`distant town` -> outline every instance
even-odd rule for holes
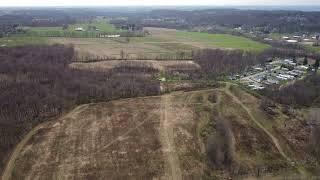
[[[246,71],[240,74],[240,73],[235,75],[229,76],[229,79],[233,81],[237,81],[244,85],[253,90],[260,90],[264,89],[269,86],[274,85],[279,85],[279,87],[294,82],[295,80],[302,79],[309,73],[313,73],[317,70],[309,63],[311,62],[315,63],[315,60],[309,60],[306,58],[300,58],[298,59],[275,59],[270,61],[263,65],[259,64],[254,66],[250,68]]]

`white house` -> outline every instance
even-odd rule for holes
[[[100,35],[100,38],[116,38],[120,37],[120,35]]]
[[[84,28],[80,27],[78,27],[74,29],[76,30],[74,31],[84,31]]]
[[[295,40],[286,40],[287,42],[292,43],[297,43],[299,41]]]

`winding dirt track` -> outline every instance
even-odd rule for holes
[[[39,125],[32,129],[20,142],[15,148],[11,155],[9,160],[6,165],[6,166],[2,175],[2,180],[10,180],[12,172],[15,166],[15,162],[25,146],[26,146],[29,140],[40,130],[44,128],[50,124],[52,122],[47,122]],[[83,108],[84,105],[80,105],[82,106],[79,106],[73,111],[67,114],[66,116],[74,116],[73,112],[77,112],[77,110]]]
[[[12,153],[8,162],[7,163],[7,164],[2,175],[2,180],[7,180],[11,179],[11,173],[14,167],[14,165],[15,161],[24,147],[27,143],[32,137],[32,136],[36,134],[37,131],[43,127],[43,124],[40,125],[30,131],[21,141],[16,147]]]
[[[180,156],[187,157],[180,153],[188,153],[188,150],[201,150],[200,144],[191,144],[199,137],[195,137],[188,128],[195,126],[195,120],[188,106],[194,94],[212,90],[202,90],[188,93],[178,92],[161,96],[127,99],[106,103],[82,105],[75,109],[65,116],[53,122],[41,124],[28,133],[15,149],[3,173],[2,180],[17,179],[10,177],[14,174],[20,173],[20,179],[38,180],[43,179],[107,179],[167,179],[178,180],[191,178],[192,172],[185,166],[190,164],[195,165],[194,159],[179,159]],[[227,83],[226,87],[219,90],[225,92],[246,111],[252,121],[269,136],[276,148],[285,159],[290,160],[283,151],[277,138],[272,135],[254,116],[249,108],[237,97],[230,91],[230,84]],[[219,95],[217,101],[214,105],[218,105],[221,101]],[[28,162],[23,158],[30,157],[32,162]],[[193,169],[197,169],[201,172],[201,164]]]
[[[233,100],[241,106],[246,112],[249,116],[252,121],[262,130],[268,135],[276,147],[279,152],[287,161],[291,161],[289,157],[285,154],[277,138],[274,136],[258,121],[256,119],[253,115],[250,109],[240,101],[240,99],[233,94],[230,90],[230,83],[227,83],[226,86],[225,91],[229,96],[233,98]]]
[[[2,180],[19,179],[37,180],[46,179],[88,179],[92,178],[97,179],[103,179],[108,177],[108,179],[156,179],[160,180],[165,179],[180,180],[193,173],[181,169],[182,163],[179,158],[181,151],[177,151],[180,146],[188,147],[190,145],[183,142],[177,144],[177,132],[181,136],[189,137],[190,133],[183,127],[192,127],[193,118],[188,107],[188,103],[185,98],[178,102],[173,99],[182,95],[189,96],[181,92],[177,93],[151,97],[126,99],[104,103],[82,105],[76,108],[66,115],[57,120],[42,124],[30,131],[19,144],[15,149],[3,173]],[[193,146],[186,149],[194,148]]]

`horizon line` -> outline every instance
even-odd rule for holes
[[[249,5],[244,4],[240,5],[215,5],[211,4],[193,5],[189,4],[183,5],[184,4],[178,5],[160,5],[162,4],[148,5],[119,5],[121,4],[115,5],[29,5],[3,5],[5,6],[0,5],[0,8],[13,7],[18,7],[16,8],[25,7],[29,7],[27,8],[34,7],[102,7],[100,8],[107,7],[286,7],[305,6],[320,6],[320,2],[319,4],[294,4],[288,5],[282,4],[264,5],[256,4],[258,5],[247,4]]]

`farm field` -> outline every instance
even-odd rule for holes
[[[254,51],[259,52],[271,47],[271,46],[257,42],[254,41],[247,38],[236,36],[225,34],[212,34],[197,32],[190,32],[178,31],[176,35],[181,38],[186,38],[184,39],[189,40],[192,42],[199,42],[208,43],[208,44],[218,48],[233,49],[239,49],[247,51]]]
[[[78,23],[70,25],[68,28],[69,31],[72,31],[79,27],[80,27],[87,30],[88,29],[90,29],[90,26],[94,26],[95,27],[101,32],[115,32],[119,31],[111,24],[105,19],[104,19],[101,17],[96,17],[98,18],[91,20],[93,21],[88,22]]]
[[[217,35],[202,33],[197,33],[178,31],[173,29],[155,28],[145,28],[144,30],[148,31],[150,35],[143,37],[133,37],[129,39],[129,43],[125,38],[112,39],[92,38],[49,38],[49,41],[53,43],[74,44],[79,53],[84,55],[89,54],[93,56],[99,56],[120,57],[120,52],[123,51],[133,58],[139,58],[149,57],[153,58],[161,56],[175,56],[182,52],[187,56],[190,55],[191,51],[193,50],[209,48],[213,49],[217,48],[228,49],[239,49],[251,51],[261,51],[269,47],[269,46],[245,38],[228,35]]]
[[[270,48],[271,46],[254,41],[247,38],[225,34],[212,34],[197,32],[178,31],[178,30],[159,28],[145,28],[145,30],[149,31],[153,39],[157,44],[156,39],[161,45],[161,42],[177,42],[194,46],[200,48],[211,48],[234,49],[239,49],[249,51],[261,51],[265,49]]]
[[[185,57],[190,57],[191,51],[208,48],[215,49],[215,48],[230,49],[239,49],[251,51],[261,51],[270,46],[255,42],[245,38],[228,35],[218,34],[220,35],[192,32],[187,32],[161,28],[144,28],[149,32],[150,36],[142,37],[118,38],[114,39],[100,38],[80,38],[58,37],[37,37],[33,36],[6,37],[0,39],[0,46],[11,46],[27,44],[40,44],[46,43],[53,44],[57,43],[66,44],[73,44],[78,53],[79,56],[94,56],[119,58],[122,50],[131,58],[141,59],[145,58],[150,59],[172,57],[180,56],[183,52]],[[64,33],[61,27],[38,27],[30,29],[38,34],[46,34],[50,32],[57,33]],[[108,31],[114,31],[113,27],[108,24],[100,24],[101,30]],[[85,32],[78,32],[67,30],[68,32],[79,35]],[[90,37],[90,31],[85,33]],[[79,25],[74,25],[75,27]]]
[[[84,38],[93,37],[97,37],[98,33],[119,33],[123,31],[117,29],[105,19],[101,17],[98,17],[90,21],[77,22],[77,23],[67,26],[65,30],[63,27],[21,27],[26,30],[27,30],[27,35],[30,36],[52,37],[80,37]],[[80,28],[84,31],[76,31],[77,28]]]
[[[320,53],[320,47],[316,47],[311,45],[307,45],[305,46],[307,50],[313,53]]]
[[[302,165],[292,166],[288,165],[289,161],[296,160],[297,155],[288,150],[286,145],[287,141],[282,141],[283,136],[278,135],[266,123],[263,116],[255,106],[259,100],[240,89],[228,86],[216,89],[195,91],[191,92],[176,92],[160,96],[126,99],[104,103],[83,105],[73,110],[61,118],[46,124],[42,124],[37,128],[32,136],[22,142],[15,151],[14,159],[11,159],[2,179],[46,179],[50,178],[61,179],[102,179],[106,178],[119,179],[193,179],[228,177],[249,178],[256,175],[257,167],[261,168],[258,176],[269,176],[281,177],[289,175],[306,174]],[[205,152],[209,135],[219,133],[215,126],[221,117],[226,118],[232,126],[232,143],[234,147],[234,157],[233,172],[224,171],[217,169],[213,171]],[[279,129],[283,128],[283,124],[279,123]]]
[[[85,56],[87,55],[104,57],[104,56],[120,58],[121,51],[123,51],[131,57],[136,57],[134,58],[143,57],[154,57],[158,55],[163,55],[172,54],[175,50],[170,50],[151,44],[149,40],[145,40],[144,38],[136,37],[131,37],[129,43],[125,42],[125,38],[112,39],[94,38],[49,38],[49,42],[54,43],[69,44],[73,44],[76,50],[79,54],[79,56]]]
[[[29,31],[38,32],[44,32],[57,31],[62,32],[67,31],[71,32],[75,31],[76,28],[82,28],[85,30],[90,30],[90,27],[94,27],[100,32],[115,32],[120,31],[115,28],[114,28],[112,24],[108,23],[107,20],[100,17],[97,18],[92,20],[93,21],[87,22],[81,22],[69,25],[67,29],[65,30],[64,31],[62,27],[26,27],[31,30]]]
[[[37,32],[41,33],[39,32],[55,31],[63,32],[62,27],[25,27],[28,29],[33,32]]]
[[[8,47],[20,45],[31,44],[43,44],[48,43],[48,42],[46,38],[38,37],[3,37],[5,38],[0,38],[0,47]]]

